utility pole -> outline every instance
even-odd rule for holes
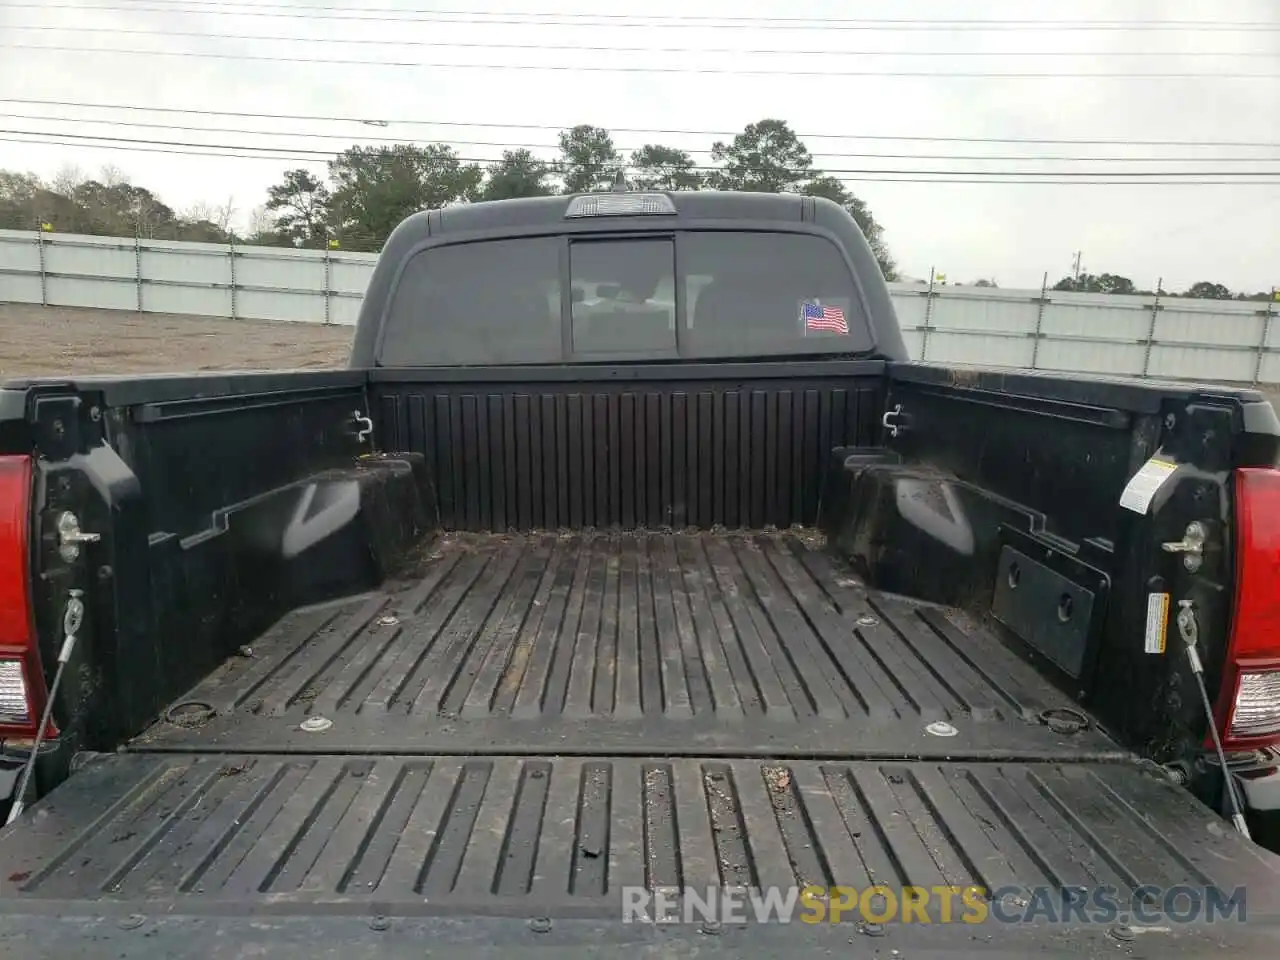
[[[1073,278],[1078,281],[1081,274],[1082,264],[1082,251],[1077,251],[1074,256],[1073,261]]]

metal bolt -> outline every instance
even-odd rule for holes
[[[925,729],[928,734],[940,737],[952,737],[957,735],[959,731],[956,727],[946,722],[940,721],[936,721],[927,725]]]
[[[390,926],[390,922],[388,918],[382,915],[376,915],[369,920],[369,928],[374,931],[379,932],[387,930]]]
[[[377,621],[380,626],[391,626],[396,625],[400,622],[397,617],[392,615],[387,615],[382,617]]]
[[[722,929],[721,925],[718,921],[708,920],[702,923],[700,927],[700,932],[705,935],[712,936],[718,936]]]
[[[1136,934],[1131,927],[1125,924],[1120,924],[1111,928],[1109,932],[1112,937],[1117,940],[1123,942],[1128,942],[1132,941],[1136,938]]]
[[[1167,429],[1172,429],[1177,422],[1175,414],[1170,413],[1166,415],[1164,422]]]
[[[882,937],[886,934],[884,928],[880,923],[870,922],[861,923],[860,932],[871,937]]]
[[[128,930],[133,930],[142,926],[146,919],[145,916],[138,914],[131,914],[121,919],[118,923],[119,929]]]
[[[537,917],[531,919],[528,924],[531,931],[537,934],[543,934],[549,932],[552,927],[552,922],[549,918],[543,917]]]
[[[52,424],[52,431],[55,437],[62,438],[65,434],[65,425],[61,419],[55,419]]]
[[[103,416],[101,410],[97,405],[90,407],[89,414],[91,421],[95,422],[99,422]]]
[[[861,626],[870,626],[877,625],[879,622],[877,618],[870,616],[862,616],[857,619],[857,624]]]
[[[332,721],[321,716],[312,716],[303,721],[300,725],[300,729],[306,732],[322,732],[332,727]]]
[[[109,565],[103,565],[98,568],[97,575],[100,580],[109,580],[113,575],[113,568]]]

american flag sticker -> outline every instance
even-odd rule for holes
[[[801,308],[801,317],[806,335],[813,333],[822,333],[835,334],[848,336],[849,330],[844,311],[840,307],[825,306],[816,302],[802,301]]]

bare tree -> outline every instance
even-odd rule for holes
[[[212,208],[213,215],[209,219],[224,233],[230,233],[232,224],[236,211],[233,195],[225,203]]]
[[[113,164],[104,164],[101,169],[99,179],[102,184],[107,187],[114,187],[129,183],[128,175],[120,168]]]
[[[77,188],[88,179],[81,168],[73,163],[62,166],[50,182],[52,189],[63,196],[71,197]]]
[[[190,205],[183,214],[183,219],[192,222],[206,222],[215,223],[216,209],[213,205],[205,201],[199,201]]]
[[[264,205],[260,205],[250,210],[248,228],[250,236],[260,236],[272,232],[274,227],[274,218]]]

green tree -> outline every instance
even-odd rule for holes
[[[28,230],[35,229],[40,215],[38,199],[48,192],[40,179],[33,175],[10,171],[0,170],[0,229]]]
[[[1223,284],[1205,281],[1201,281],[1192,285],[1183,296],[1189,298],[1201,299],[1224,300],[1232,299],[1231,291]]]
[[[812,155],[784,120],[765,119],[748,126],[728,144],[718,141],[712,145],[712,158],[723,166],[712,178],[712,185],[720,189],[761,192],[794,192],[814,176]]]
[[[268,189],[268,199],[265,205],[266,212],[274,218],[274,230],[277,236],[290,245],[320,249],[324,245],[331,197],[328,189],[321,180],[305,169],[300,168],[286,172],[282,181]]]
[[[623,166],[622,159],[614,144],[611,134],[603,128],[587,125],[579,125],[559,133],[561,157],[557,165],[558,172],[563,181],[565,193],[577,193],[608,189],[614,182],[617,173]]]
[[[897,266],[885,242],[883,227],[877,222],[866,203],[849,192],[843,182],[831,176],[818,176],[800,186],[800,191],[808,196],[825,198],[838,204],[850,213],[858,224],[869,244],[886,279],[894,281],[897,277]]]
[[[1122,276],[1105,273],[1098,275],[1085,273],[1077,277],[1065,277],[1053,286],[1053,290],[1113,294],[1133,294],[1138,292],[1130,279]]]
[[[633,173],[632,182],[637,189],[657,189],[673,191],[684,190],[698,190],[703,184],[703,178],[690,154],[684,150],[657,144],[647,144],[631,154],[630,165]]]
[[[555,188],[547,181],[552,171],[550,165],[534,156],[528,149],[504,151],[500,160],[489,165],[486,170],[486,179],[479,193],[479,200],[497,200],[513,198],[545,196],[555,194]]]
[[[400,222],[414,212],[477,199],[484,174],[478,165],[463,162],[450,147],[442,144],[415,145],[397,144],[385,147],[351,147],[329,163],[329,173],[332,186],[329,207],[329,219],[336,236],[345,249],[377,251]]]
[[[146,189],[127,182],[108,184],[95,180],[87,180],[77,185],[71,198],[80,209],[81,217],[76,229],[95,234],[123,236],[134,235],[151,238],[177,239],[179,219],[175,211]]]

